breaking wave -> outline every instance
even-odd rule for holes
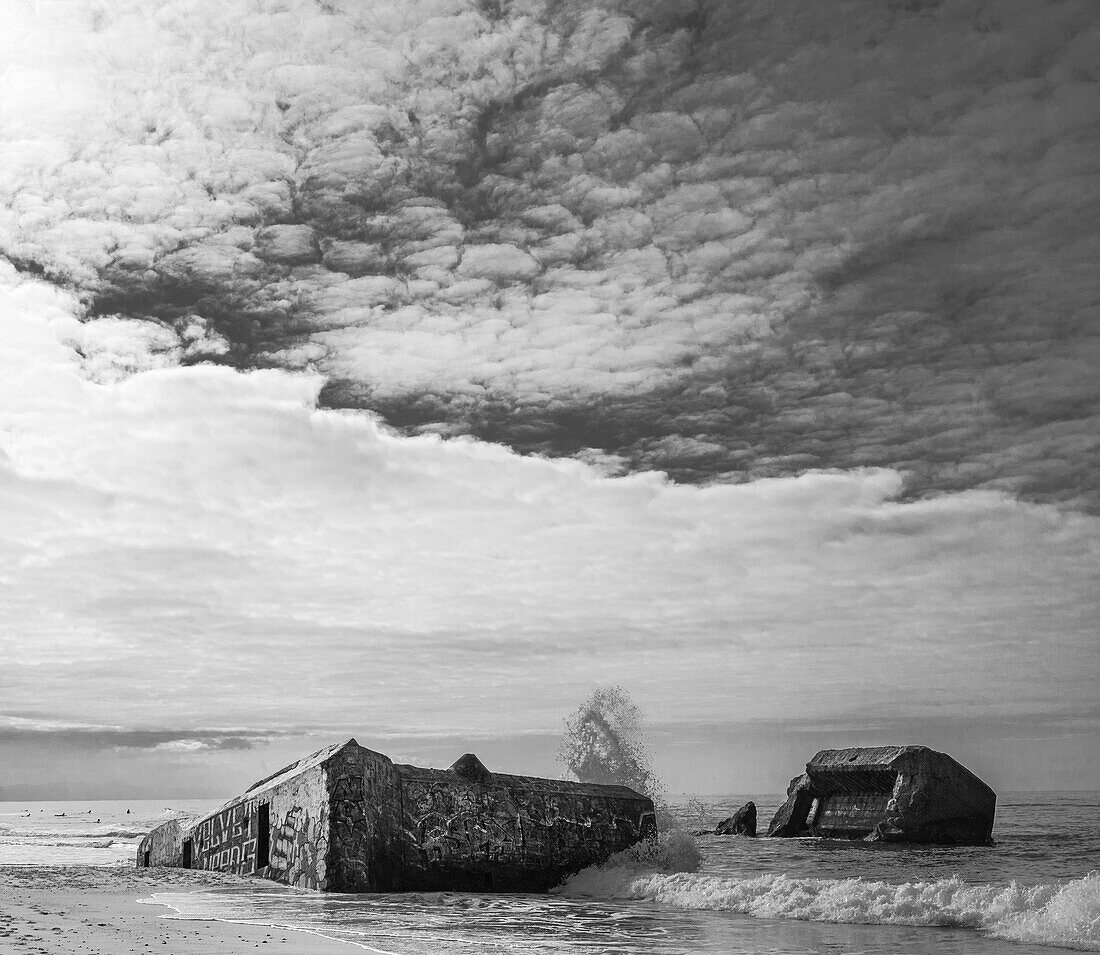
[[[973,928],[995,938],[1100,952],[1100,870],[1072,882],[1030,886],[969,884],[957,878],[899,884],[858,879],[812,879],[770,874],[744,880],[693,873],[640,873],[637,869],[618,865],[587,869],[572,878],[560,891],[563,896],[643,900],[689,909],[736,912],[760,918],[809,920],[842,923]]]
[[[141,839],[149,832],[151,827],[106,828],[92,824],[84,827],[60,828],[43,828],[29,827],[24,829],[0,828],[6,834],[41,840],[50,839],[87,839],[132,840]]]
[[[626,871],[653,870],[680,873],[697,871],[702,863],[702,854],[693,836],[681,828],[673,828],[660,833],[659,837],[645,840],[614,854],[601,866],[593,867],[591,871]]]

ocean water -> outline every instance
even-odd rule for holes
[[[113,866],[134,864],[138,842],[151,829],[174,817],[204,814],[216,808],[219,802],[209,800],[85,800],[52,802],[0,802],[0,865],[72,865]]]
[[[677,871],[677,852],[658,853],[637,863],[585,870],[549,896],[418,893],[366,896],[309,893],[258,880],[153,894],[143,901],[163,907],[167,918],[227,920],[277,926],[341,939],[366,951],[403,955],[435,953],[571,953],[779,955],[894,953],[913,955],[1053,952],[1061,948],[1100,952],[1100,793],[1015,793],[1001,796],[994,846],[959,848],[890,846],[811,839],[777,840],[698,836],[703,859],[697,871]],[[175,813],[209,810],[212,804],[170,801],[151,803],[0,804],[0,864],[131,865],[139,834]],[[730,795],[678,806],[687,829],[708,827],[752,797],[764,825],[779,802],[779,796]]]

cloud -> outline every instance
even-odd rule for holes
[[[7,271],[0,292],[5,344],[0,360],[0,622],[6,663],[0,678],[3,716],[138,732],[135,744],[178,747],[364,727],[380,737],[548,731],[593,682],[622,682],[656,721],[850,718],[854,699],[861,713],[1049,714],[1092,705],[1096,678],[1097,520],[992,491],[968,491],[907,503],[900,475],[891,470],[818,471],[742,484],[677,485],[654,473],[605,478],[608,464],[528,457],[475,440],[400,436],[366,413],[319,408],[320,377],[274,369],[244,372],[218,365],[164,366],[140,326],[109,320],[79,321],[75,298]],[[88,376],[86,340],[107,340],[135,374]]]
[[[5,715],[0,718],[0,742],[34,747],[45,741],[63,737],[69,745],[92,751],[113,750],[117,752],[140,751],[173,755],[185,755],[205,752],[242,751],[268,745],[274,740],[288,734],[251,731],[235,734],[233,730],[178,732],[88,725],[64,720],[47,720]]]
[[[66,733],[158,759],[203,750],[233,768],[237,743],[282,753],[359,726],[406,749],[424,740],[546,734],[594,682],[625,683],[654,720],[668,725],[933,726],[932,715],[984,727],[1093,725],[1100,394],[1097,371],[1098,11],[1089,1],[883,3],[854,17],[843,0],[679,4],[657,0],[372,3],[242,0],[16,2],[0,32],[0,260],[0,462],[1,717],[11,732]]]
[[[1094,512],[1098,504],[1097,281],[1098,129],[1095,59],[1100,20],[1089,0],[883,4],[854,18],[843,2],[700,4],[608,0],[596,6],[521,1],[494,11],[453,0],[394,5],[255,0],[158,5],[126,0],[104,10],[85,3],[14,5],[0,50],[7,68],[0,174],[0,252],[22,269],[71,288],[96,316],[149,322],[165,362],[217,361],[244,368],[279,367],[324,375],[323,405],[373,410],[406,433],[467,434],[539,455],[609,455],[627,471],[660,470],[685,483],[750,481],[822,468],[890,468],[902,474],[907,498],[963,489],[994,490]],[[112,367],[137,370],[122,354]]]

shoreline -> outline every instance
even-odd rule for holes
[[[0,953],[47,955],[131,955],[158,951],[170,955],[241,955],[263,951],[317,955],[345,955],[362,947],[315,933],[230,921],[169,918],[172,908],[149,898],[157,892],[185,892],[199,889],[250,885],[252,880],[196,870],[39,866],[0,866]]]

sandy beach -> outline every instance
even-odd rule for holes
[[[246,880],[196,870],[0,866],[0,955],[11,953],[129,955],[133,953],[158,952],[179,955],[208,952],[226,955],[264,950],[321,955],[353,952],[356,946],[316,935],[227,922],[184,920],[164,918],[171,910],[163,906],[138,902],[157,892],[184,892],[193,889],[237,885]]]

